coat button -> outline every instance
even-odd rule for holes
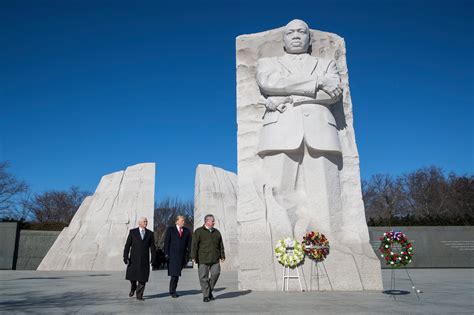
[[[305,113],[304,116],[309,117],[311,115],[309,113]]]

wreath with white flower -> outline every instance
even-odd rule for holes
[[[304,252],[308,257],[316,262],[322,262],[326,258],[329,253],[330,245],[329,247],[329,242],[325,236],[325,235],[316,231],[310,231],[312,232],[307,232],[303,238],[302,244],[304,248]]]
[[[276,243],[275,251],[276,257],[279,263],[286,267],[295,268],[303,262],[304,258],[304,253],[302,244],[295,239],[288,237],[280,240]]]
[[[382,254],[381,255],[385,260],[386,264],[394,268],[407,265],[412,261],[412,257],[414,253],[413,246],[411,243],[403,233],[399,231],[387,231],[380,239],[381,243],[379,249]]]

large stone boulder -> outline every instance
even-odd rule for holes
[[[262,104],[262,94],[256,79],[258,59],[269,57],[275,57],[284,55],[282,36],[283,27],[269,31],[236,37],[237,87],[238,159],[238,191],[237,206],[239,271],[238,272],[239,286],[240,290],[281,290],[282,268],[275,259],[274,248],[277,240],[285,236],[294,236],[278,232],[290,223],[291,216],[282,212],[287,210],[282,209],[270,198],[271,192],[265,182],[264,162],[258,151],[262,131],[265,108]],[[314,289],[321,290],[382,290],[382,284],[380,264],[370,244],[361,192],[359,157],[354,134],[352,105],[349,86],[345,44],[343,39],[335,34],[310,29],[312,51],[310,52],[313,57],[335,60],[342,83],[342,99],[329,107],[335,121],[330,121],[337,129],[342,159],[338,169],[338,176],[326,179],[326,187],[332,186],[337,187],[338,194],[327,193],[329,203],[340,205],[330,213],[331,227],[324,231],[330,236],[331,252],[324,264],[319,264],[319,273],[315,269],[311,272],[311,262],[307,258],[302,276],[303,286],[306,290]],[[308,223],[312,220],[321,222],[321,218],[308,216]],[[291,289],[298,289],[297,282],[292,280]],[[291,133],[292,129],[287,127],[286,132]],[[301,240],[302,235],[293,235]],[[318,208],[312,208],[316,214]],[[336,222],[338,229],[333,229]]]
[[[138,220],[142,217],[148,217],[148,227],[153,229],[155,174],[155,163],[144,163],[128,167],[125,171],[121,171],[103,176],[94,194],[85,199],[71,221],[70,225],[63,230],[39,266],[37,270],[59,270],[118,271],[125,270],[125,265],[122,258],[124,245],[130,229],[138,227]]]
[[[215,226],[222,234],[226,256],[226,261],[221,264],[221,269],[225,271],[236,271],[238,267],[237,254],[238,247],[237,244],[237,221],[236,217],[237,193],[237,178],[236,174],[210,165],[198,165],[195,178],[195,197],[194,220],[195,228],[203,225],[205,215],[209,214],[213,214],[216,222]]]

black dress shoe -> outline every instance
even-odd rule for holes
[[[209,299],[212,301],[213,300],[215,300],[215,298],[212,294],[211,292],[209,295]]]
[[[135,293],[135,291],[131,290],[129,294],[129,297],[133,297],[133,296]]]
[[[143,301],[146,300],[142,297],[137,297],[137,300]]]
[[[203,300],[203,302],[210,302],[210,299],[208,297],[204,297]]]
[[[175,292],[174,294],[171,294],[171,297],[174,298],[178,298],[179,294],[178,296]]]

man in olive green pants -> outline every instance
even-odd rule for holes
[[[225,259],[225,255],[222,237],[219,231],[214,228],[215,221],[214,216],[209,214],[205,216],[204,225],[196,229],[192,238],[192,244],[191,257],[194,262],[198,264],[198,274],[203,295],[203,301],[208,302],[214,299],[212,292],[219,277],[220,273],[220,260],[222,263]]]

